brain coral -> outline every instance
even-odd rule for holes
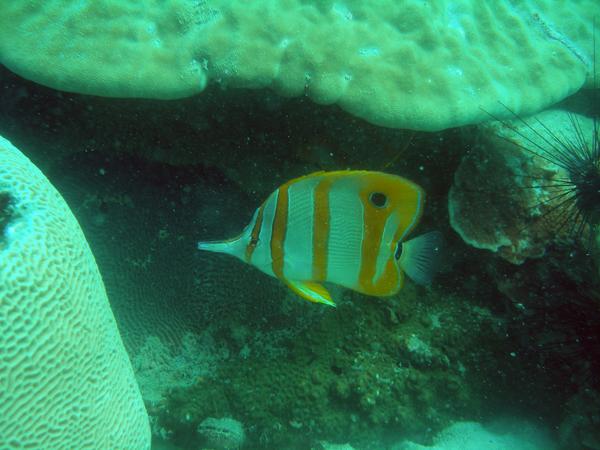
[[[110,308],[99,272],[81,229],[64,201],[40,171],[6,139],[0,137],[0,448],[75,449],[150,449],[150,432],[146,412],[126,353]]]
[[[334,104],[375,124],[393,127],[433,130],[486,120],[484,110],[502,116],[505,112],[499,102],[522,114],[535,112],[592,83],[592,18],[600,16],[600,3],[595,0],[459,0],[432,2],[409,0],[348,0],[344,1],[276,0],[249,2],[242,0],[83,0],[34,0],[25,2],[4,2],[0,11],[0,62],[25,77],[62,90],[109,96],[175,98],[200,93],[210,81],[234,87],[269,88],[288,96],[306,95],[319,103]]]

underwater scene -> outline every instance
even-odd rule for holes
[[[0,3],[0,450],[600,450],[600,0],[13,0]]]

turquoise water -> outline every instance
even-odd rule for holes
[[[575,159],[588,167],[590,186],[600,180],[596,89],[583,90],[558,106],[579,115],[540,119],[549,126],[527,136],[529,125],[507,138],[503,124],[491,128],[456,123],[441,131],[418,131],[374,125],[333,105],[318,105],[305,96],[286,98],[266,89],[223,88],[214,82],[200,95],[168,100],[110,98],[60,91],[31,82],[0,65],[0,133],[32,161],[60,193],[81,226],[97,264],[147,412],[154,449],[411,449],[583,450],[600,448],[600,269],[597,191],[584,191],[590,202],[581,202],[582,186],[560,160],[564,147],[552,140],[572,130],[565,149],[589,146],[591,151]],[[407,279],[401,291],[389,297],[374,297],[327,283],[337,308],[306,302],[278,280],[228,255],[198,252],[197,241],[232,238],[241,232],[270,193],[290,179],[315,172],[350,169],[382,171],[411,179],[427,193],[423,215],[412,236],[437,229],[444,237],[443,257],[433,283],[423,287]],[[0,229],[7,241],[12,219],[10,203],[0,195]],[[7,298],[0,298],[0,329],[17,330]],[[0,419],[0,449],[20,448],[9,427]],[[0,375],[7,393],[20,382]],[[0,283],[9,284],[12,274],[1,272]],[[40,443],[30,448],[65,448]],[[506,139],[519,140],[521,147],[507,144]],[[0,239],[0,258],[8,245]],[[543,153],[556,144],[561,152]],[[515,118],[505,109],[503,121]],[[11,189],[0,184],[0,194]]]

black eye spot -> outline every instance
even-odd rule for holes
[[[378,208],[382,208],[386,206],[387,202],[387,196],[384,194],[380,192],[372,192],[369,197],[369,202],[370,200],[371,204]]]

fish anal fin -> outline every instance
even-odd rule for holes
[[[324,286],[318,283],[309,281],[286,280],[286,283],[292,291],[308,301],[315,303],[322,303],[334,307],[336,306],[332,299],[330,294]]]

